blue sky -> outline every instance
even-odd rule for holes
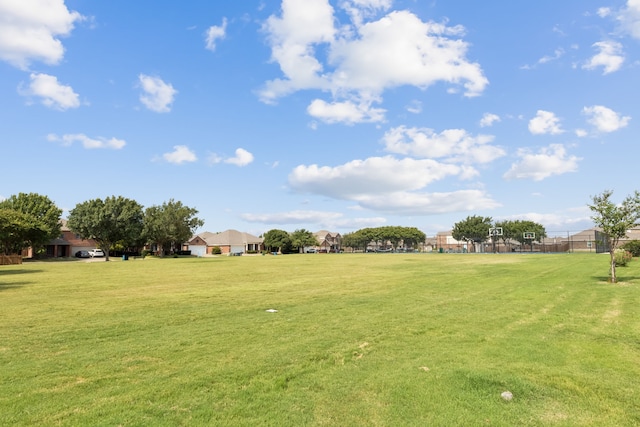
[[[416,226],[430,236],[471,215],[532,220],[543,224],[549,232],[578,231],[592,226],[587,205],[592,195],[611,188],[619,200],[637,189],[640,70],[640,1],[582,0],[524,2],[351,0],[161,1],[0,0],[0,143],[3,175],[0,198],[25,191],[49,196],[65,213],[84,200],[120,195],[136,200],[146,207],[174,199],[197,209],[205,224],[201,231],[222,231],[231,228],[256,234],[272,229],[346,232],[386,225]]]

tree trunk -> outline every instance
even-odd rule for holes
[[[615,249],[611,249],[610,252],[610,282],[612,283],[616,283],[616,266],[615,253]]]

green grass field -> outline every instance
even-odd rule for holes
[[[608,256],[591,254],[534,255],[365,254],[308,255],[159,259],[101,262],[38,262],[0,267],[0,426],[172,426],[185,425],[270,426],[640,426],[640,260],[618,270],[619,284],[607,284]],[[512,401],[502,400],[502,391],[512,391]]]

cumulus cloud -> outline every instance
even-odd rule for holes
[[[496,207],[496,203],[479,190],[462,191],[450,193],[427,193],[423,191],[425,187],[434,182],[452,176],[462,177],[469,172],[467,168],[435,161],[431,159],[397,159],[391,156],[384,156],[352,161],[335,167],[313,165],[296,167],[289,176],[289,186],[296,191],[315,194],[336,199],[356,202],[363,208],[400,214],[424,215],[436,213],[459,211],[464,204],[466,209]]]
[[[602,67],[605,75],[619,70],[625,60],[622,44],[615,41],[601,41],[593,44],[593,47],[600,51],[587,62],[583,66],[584,69],[593,70]]]
[[[160,113],[170,112],[170,110],[176,94],[178,93],[171,84],[165,82],[158,77],[154,77],[143,74],[139,74],[139,80],[140,86],[143,92],[140,96],[140,100],[146,107],[152,111]]]
[[[39,61],[52,65],[58,64],[64,56],[64,48],[60,38],[69,35],[74,28],[74,24],[84,18],[77,12],[68,10],[63,0],[22,0],[18,1],[0,0],[0,58],[18,68],[26,70],[33,61]]]
[[[325,114],[331,122],[377,121],[384,110],[376,110],[374,115],[363,113],[372,111],[361,107],[363,103],[379,100],[386,89],[407,85],[424,89],[438,82],[445,82],[455,87],[462,87],[465,96],[476,96],[482,93],[488,82],[479,65],[466,59],[468,44],[462,40],[464,29],[460,26],[448,26],[442,23],[424,22],[408,11],[393,11],[376,20],[369,19],[377,13],[388,10],[392,1],[374,0],[352,0],[339,3],[351,18],[350,24],[341,25],[329,0],[309,0],[304,2],[282,0],[282,15],[270,17],[264,24],[271,50],[271,59],[280,66],[283,77],[266,82],[260,93],[262,101],[269,103],[296,91],[307,89],[323,90],[332,94],[332,100],[310,106],[309,113]]]
[[[622,116],[613,110],[603,106],[597,105],[583,108],[583,114],[588,117],[587,121],[596,128],[598,132],[608,133],[616,131],[627,126],[632,117],[626,116]]]
[[[235,149],[235,156],[226,158],[219,155],[215,153],[210,153],[208,157],[207,162],[211,165],[221,163],[223,162],[229,164],[235,165],[239,167],[243,167],[251,164],[254,160],[253,154],[242,148]]]
[[[235,152],[235,156],[224,160],[225,163],[232,164],[241,167],[246,166],[253,162],[254,158],[253,154],[242,148],[238,148]]]
[[[528,127],[529,131],[533,134],[548,134],[555,135],[560,134],[564,132],[561,128],[559,118],[556,117],[554,113],[547,111],[542,110],[538,110],[536,115],[537,116],[530,120]]]
[[[115,138],[105,138],[101,137],[91,138],[81,133],[77,134],[67,134],[60,136],[54,134],[50,134],[46,137],[48,141],[61,143],[64,146],[71,146],[76,142],[81,143],[85,149],[111,149],[118,150],[124,148],[126,141]]]
[[[448,192],[423,193],[407,192],[402,192],[380,195],[366,195],[358,202],[364,207],[373,210],[390,214],[417,215],[443,214],[445,213],[492,209],[501,206],[483,191],[473,189]]]
[[[555,175],[561,175],[570,172],[575,172],[578,168],[578,163],[582,159],[572,155],[568,155],[565,147],[561,144],[552,144],[547,147],[542,148],[538,153],[533,153],[527,149],[520,149],[517,154],[520,159],[520,161],[512,165],[510,170],[504,174],[504,179],[531,179],[535,181],[540,181]]]
[[[215,51],[217,41],[226,38],[227,19],[223,17],[223,21],[221,26],[212,26],[207,29],[205,36],[205,46],[207,50]]]
[[[447,162],[470,164],[482,164],[491,162],[496,159],[505,155],[505,151],[501,148],[490,144],[495,137],[488,135],[473,136],[463,129],[450,129],[439,133],[427,128],[411,128],[400,126],[387,131],[382,140],[388,152],[425,158],[434,158],[443,159]]]
[[[623,31],[628,34],[633,38],[640,39],[640,0],[628,0],[626,6],[620,12],[617,17]]]
[[[418,114],[422,112],[423,107],[421,102],[416,100],[413,100],[408,106],[407,104],[406,110],[411,113],[414,114]]]
[[[482,127],[489,127],[493,125],[493,124],[501,121],[501,119],[498,115],[490,113],[485,113],[478,124]]]
[[[59,83],[56,77],[47,74],[39,73],[30,73],[30,83],[28,88],[19,87],[19,92],[24,96],[32,96],[41,98],[41,103],[50,108],[63,111],[72,108],[76,108],[80,106],[79,96],[73,90],[70,86]]]
[[[341,122],[347,124],[352,124],[366,122],[378,122],[383,121],[386,110],[378,108],[373,108],[370,103],[365,102],[361,102],[357,104],[351,101],[329,103],[323,100],[316,99],[308,106],[307,111],[310,116],[327,123],[334,123]]]
[[[343,213],[322,211],[300,210],[291,211],[272,213],[264,213],[260,214],[254,213],[250,213],[240,214],[241,218],[249,222],[254,222],[268,224],[293,224],[316,223],[326,221],[330,219],[335,220],[342,217]]]
[[[162,157],[166,162],[176,164],[180,164],[189,162],[193,162],[197,161],[197,157],[195,153],[185,145],[177,145],[173,147],[174,151],[162,154]]]
[[[239,215],[242,219],[248,222],[267,224],[287,225],[316,224],[319,228],[334,229],[345,228],[350,230],[371,227],[380,226],[386,223],[386,219],[382,217],[363,217],[347,218],[342,213],[326,211],[306,210],[290,211],[258,214],[254,213],[246,213]]]
[[[532,212],[499,217],[499,220],[526,220],[535,222],[544,225],[549,237],[558,236],[566,237],[567,230],[582,230],[593,226],[593,222],[590,217],[592,213],[587,206],[582,207],[570,208],[552,213],[540,213]]]

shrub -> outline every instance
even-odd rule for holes
[[[628,251],[635,257],[640,257],[640,240],[633,240],[628,242],[620,247]]]
[[[614,251],[615,261],[617,266],[627,266],[627,265],[632,259],[632,253],[622,248],[619,248]]]
[[[221,248],[218,246],[213,246],[211,250],[211,254],[216,255],[220,255],[222,252]]]

